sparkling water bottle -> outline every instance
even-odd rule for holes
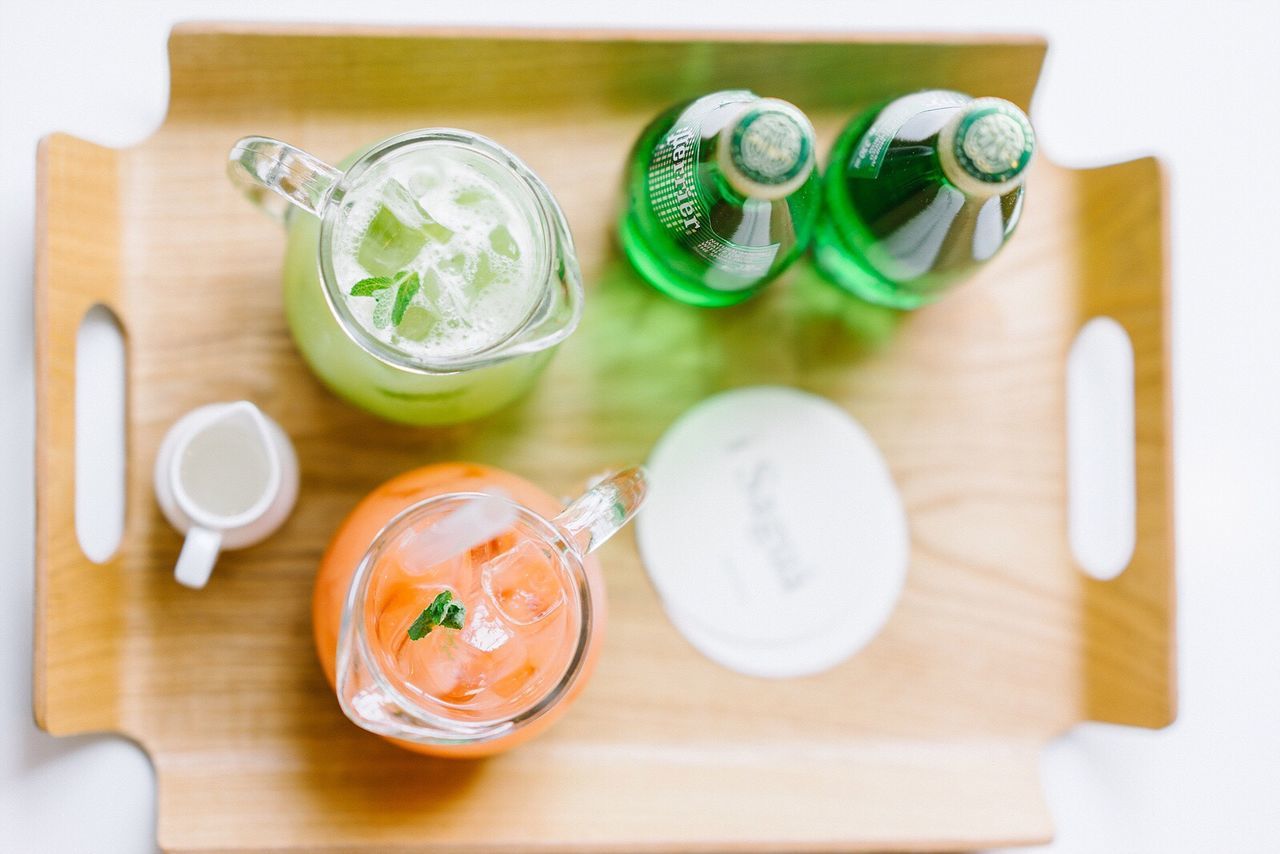
[[[631,155],[627,176],[628,201],[620,227],[622,245],[636,270],[657,289],[683,302],[703,306],[727,306],[754,295],[804,252],[815,227],[821,195],[815,160],[813,127],[807,117],[792,104],[740,89],[713,93],[665,111],[643,131]]]
[[[843,288],[868,301],[900,308],[914,308],[937,299],[946,289],[994,256],[1010,237],[1022,211],[1025,174],[1035,149],[1034,134],[1026,116],[1016,105],[998,98],[974,98],[958,92],[934,90],[907,95],[872,109],[848,124],[834,145],[824,184],[825,209],[816,238],[816,262],[824,274]]]

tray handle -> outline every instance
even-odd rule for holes
[[[125,640],[119,553],[97,566],[83,554],[75,533],[76,349],[79,328],[88,310],[99,304],[111,310],[124,330],[124,318],[119,306],[120,242],[119,152],[63,134],[46,136],[38,147],[35,276],[36,484],[35,588],[33,704],[37,725],[56,735],[118,728],[120,648]]]
[[[1114,579],[1100,580],[1082,575],[1083,597],[1082,654],[1085,686],[1084,711],[1086,719],[1156,728],[1170,724],[1176,715],[1172,461],[1169,354],[1169,293],[1167,253],[1167,182],[1159,161],[1151,157],[1079,172],[1078,215],[1082,236],[1080,325],[1102,315],[1116,320],[1130,337],[1134,360],[1135,547],[1129,565]]]

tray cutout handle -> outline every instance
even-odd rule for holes
[[[77,353],[84,319],[97,305],[114,316],[119,329],[127,331],[127,317],[120,310],[121,231],[120,152],[63,134],[54,134],[41,140],[37,155],[36,279],[35,283],[36,459],[36,545],[33,705],[37,723],[53,734],[63,735],[102,730],[123,730],[120,705],[129,688],[121,684],[120,663],[127,632],[122,604],[126,594],[120,556],[127,551],[128,530],[123,530],[124,547],[100,566],[93,563],[76,542],[77,488]],[[120,404],[121,433],[128,433],[123,397]]]
[[[1076,173],[1075,217],[1079,239],[1077,314],[1081,328],[1094,318],[1108,317],[1122,328],[1132,348],[1134,546],[1126,567],[1114,577],[1104,581],[1081,573],[1082,619],[1080,630],[1084,691],[1081,719],[1155,728],[1171,724],[1177,709],[1175,638],[1173,491],[1169,356],[1168,193],[1166,177],[1158,160],[1148,157]]]
[[[102,303],[95,303],[84,315],[77,331],[75,353],[75,475],[75,530],[78,543],[87,558],[97,564],[107,563],[116,553],[122,541],[125,521],[126,448],[125,429],[125,344],[122,328],[114,312]]]
[[[1095,579],[1111,580],[1125,570],[1133,557],[1136,541],[1136,485],[1134,447],[1134,358],[1132,344],[1125,329],[1110,316],[1090,319],[1079,331],[1071,348],[1067,364],[1068,533],[1072,553],[1082,570]]]

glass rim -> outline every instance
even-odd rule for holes
[[[382,362],[398,369],[419,374],[450,374],[483,366],[504,359],[502,350],[525,331],[553,297],[556,248],[556,224],[564,219],[549,189],[515,154],[488,137],[458,128],[434,127],[408,131],[383,140],[362,153],[334,185],[325,204],[317,248],[317,260],[323,294],[331,313],[346,336],[367,353]],[[540,262],[530,276],[541,291],[541,298],[532,300],[527,314],[502,338],[481,348],[459,354],[429,359],[413,356],[373,335],[351,312],[340,289],[333,263],[331,247],[343,199],[354,183],[376,164],[408,148],[445,145],[480,155],[512,174],[529,193],[535,216]]]
[[[476,743],[490,741],[510,734],[540,718],[565,699],[584,669],[593,628],[593,611],[590,586],[582,559],[571,539],[541,514],[510,498],[481,492],[451,492],[425,498],[401,510],[378,531],[352,577],[344,606],[338,640],[338,660],[339,701],[347,712],[340,684],[344,670],[340,663],[346,639],[354,635],[355,651],[379,689],[404,713],[412,719],[439,732],[428,739],[433,743]],[[526,522],[553,548],[575,589],[580,618],[575,648],[565,670],[540,698],[517,714],[492,718],[460,721],[428,708],[395,685],[373,652],[361,605],[366,600],[374,566],[390,544],[425,515],[444,504],[479,498],[496,499],[506,502],[515,510],[519,521]],[[412,733],[391,736],[413,742]]]

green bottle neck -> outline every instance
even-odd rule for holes
[[[803,186],[812,173],[815,165],[815,132],[808,118],[790,103],[772,98],[762,98],[751,103],[714,138],[714,160],[728,187],[737,195],[745,199],[776,200],[785,198]]]
[[[938,160],[945,178],[967,195],[985,197],[1007,193],[1023,183],[1035,151],[1035,135],[1027,117],[1016,105],[999,98],[978,98],[966,105],[942,128],[938,138]]]

